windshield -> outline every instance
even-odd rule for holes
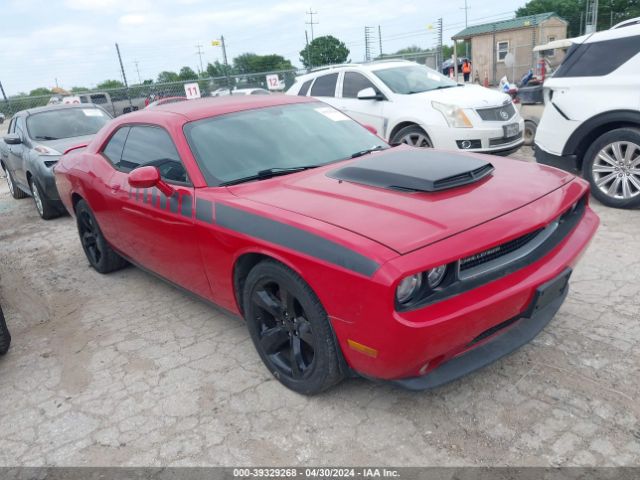
[[[402,94],[411,94],[444,88],[456,87],[457,83],[453,81],[441,74],[425,66],[417,65],[412,65],[385,69],[377,70],[372,72],[382,81],[395,93]]]
[[[185,136],[209,186],[214,186],[257,175],[264,170],[314,166],[323,165],[350,157],[355,153],[374,148],[388,148],[385,142],[342,113],[322,102],[285,105],[252,110],[204,119],[185,125]]]
[[[88,108],[73,108],[57,109],[34,114],[27,117],[26,125],[30,138],[36,140],[53,140],[94,134],[108,122],[110,118],[104,111],[98,108],[86,107]]]

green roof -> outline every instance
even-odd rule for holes
[[[560,18],[556,13],[552,12],[538,14],[520,17],[506,20],[470,26],[464,29],[452,37],[454,39],[466,38],[494,32],[523,28],[534,26],[554,16]]]

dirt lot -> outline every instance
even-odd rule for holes
[[[413,393],[363,380],[349,380],[323,395],[309,399],[289,392],[268,374],[255,352],[243,323],[220,313],[133,267],[104,277],[90,268],[80,248],[73,220],[67,216],[47,222],[40,220],[30,199],[13,201],[3,180],[0,189],[0,299],[14,339],[10,353],[0,361],[0,465],[286,465],[309,464],[352,465],[640,465],[640,211],[617,211],[595,204],[603,225],[573,276],[571,295],[553,322],[533,342],[507,358],[475,374],[434,391]]]

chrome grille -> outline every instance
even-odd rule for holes
[[[476,111],[483,121],[498,121],[502,122],[506,121],[510,119],[515,115],[516,111],[514,105],[510,102],[509,102],[499,107],[486,108],[480,109],[476,109]]]

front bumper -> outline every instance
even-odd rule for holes
[[[513,352],[530,341],[538,335],[552,319],[560,308],[568,293],[568,283],[565,283],[561,294],[543,308],[530,314],[538,296],[534,297],[530,307],[525,311],[523,316],[504,322],[505,327],[488,337],[487,341],[455,357],[424,376],[408,378],[393,381],[393,383],[407,389],[419,391],[435,388],[460,378],[472,372],[488,365]],[[568,277],[572,271],[568,270],[561,275]]]
[[[516,151],[524,144],[524,120],[521,118],[515,119],[505,122],[481,122],[479,125],[472,128],[432,127],[429,129],[435,148],[454,150],[470,152],[507,155]],[[519,127],[519,132],[516,136],[509,138],[504,137],[503,125],[510,123],[518,123]],[[470,141],[473,147],[469,148],[463,148],[459,145],[465,140]],[[480,146],[476,146],[479,140]]]
[[[534,155],[537,163],[548,165],[554,167],[573,173],[579,173],[578,159],[576,155],[555,155],[544,150],[536,144],[534,144]]]

